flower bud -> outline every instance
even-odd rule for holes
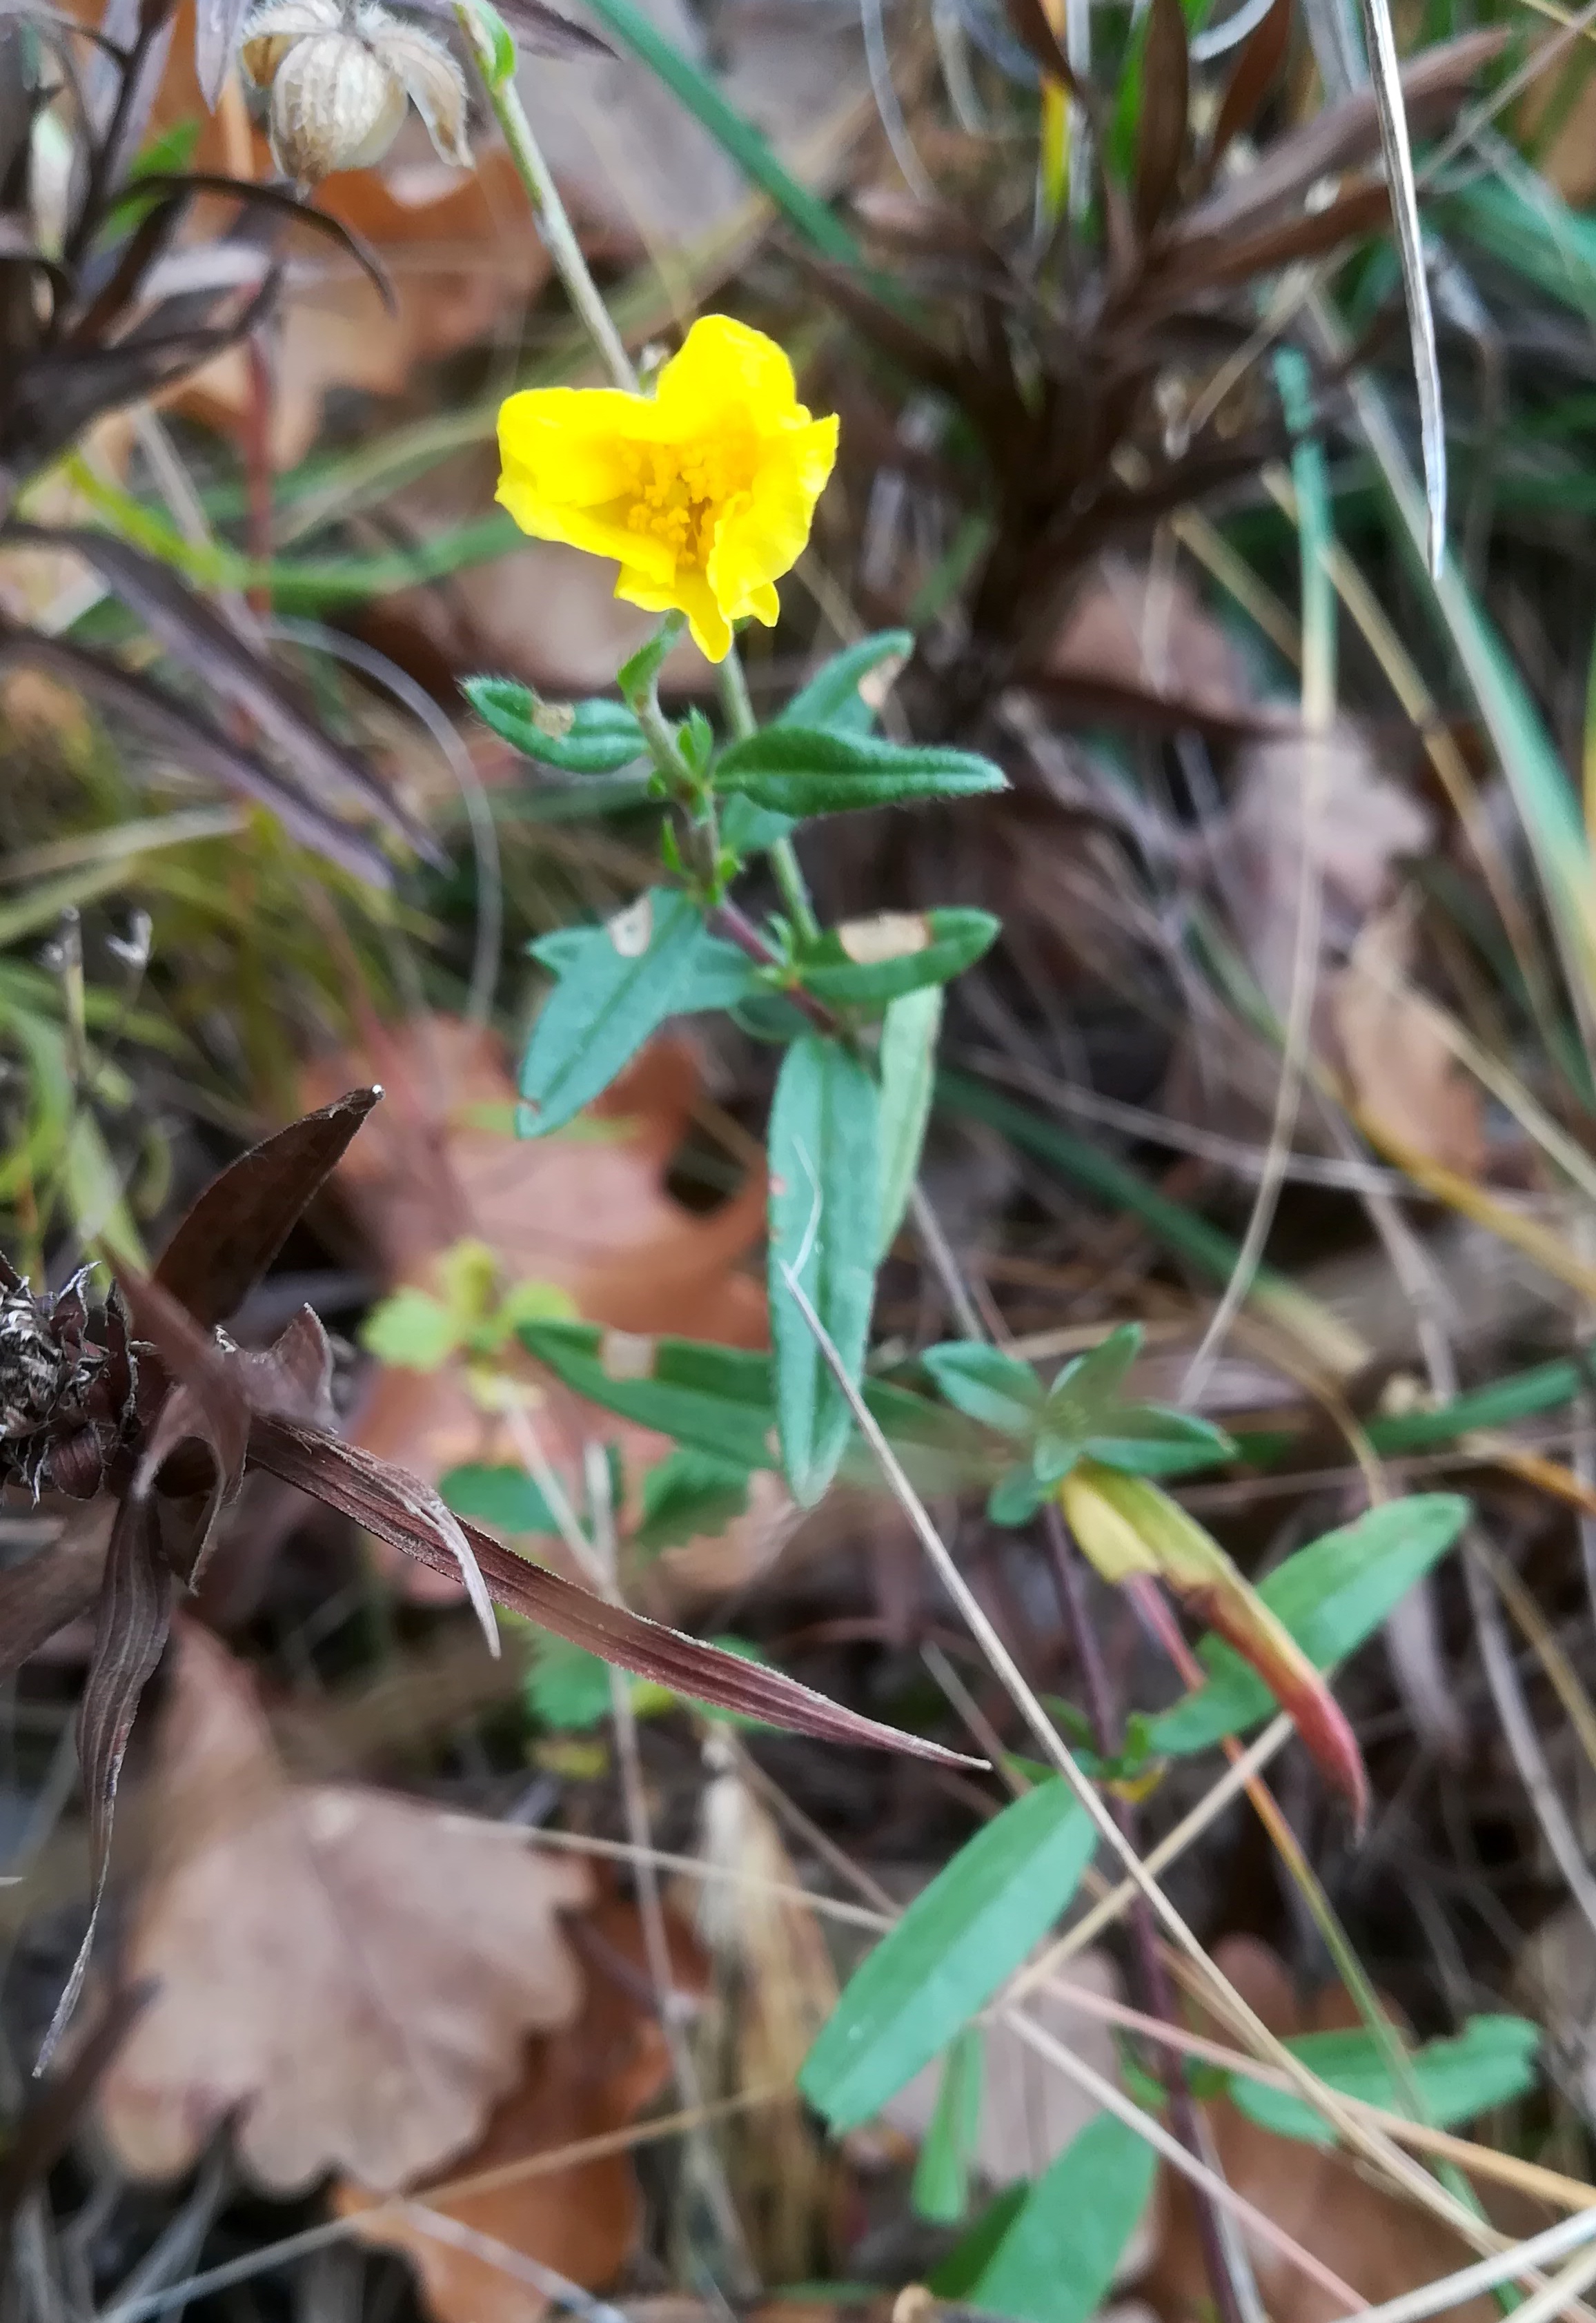
[[[335,170],[370,167],[388,151],[404,118],[408,100],[416,103],[441,158],[460,167],[471,164],[465,136],[466,92],[462,70],[443,43],[433,35],[392,15],[375,0],[343,5],[339,0],[261,0],[245,24],[240,54],[250,80],[271,92],[268,128],[273,157],[282,172],[300,182],[315,182]]]

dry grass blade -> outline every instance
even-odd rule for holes
[[[893,1750],[949,1766],[983,1770],[986,1763],[866,1718],[783,1675],[702,1642],[613,1603],[526,1560],[473,1525],[459,1522],[445,1510],[449,1527],[461,1532],[497,1602],[615,1666],[670,1687],[675,1693],[820,1739]],[[352,1516],[390,1544],[436,1570],[454,1572],[459,1564],[442,1527],[417,1508],[420,1487],[386,1462],[315,1430],[276,1418],[257,1418],[252,1435],[251,1463]]]
[[[1401,266],[1419,409],[1422,457],[1428,519],[1428,556],[1431,574],[1438,573],[1445,551],[1447,458],[1439,363],[1401,74],[1389,0],[1360,0],[1371,54],[1382,150]]]

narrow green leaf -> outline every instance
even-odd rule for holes
[[[883,670],[883,664],[905,661],[913,650],[913,633],[904,629],[868,636],[833,656],[793,697],[775,722],[856,735],[868,735],[874,729],[884,677],[893,674]],[[866,699],[866,683],[881,672],[870,692],[875,699]]]
[[[884,1257],[890,1249],[904,1217],[919,1169],[933,1092],[936,1050],[940,1029],[943,1002],[940,987],[931,987],[904,996],[888,1005],[883,1019],[878,1054],[880,1082],[880,1137],[882,1165],[880,1252]]]
[[[633,1538],[637,1547],[652,1552],[720,1531],[747,1509],[750,1479],[748,1469],[688,1446],[674,1451],[645,1474],[642,1485],[643,1514]]]
[[[883,959],[862,959],[853,955],[860,947],[860,935],[838,930],[828,932],[799,962],[803,982],[817,996],[835,1005],[878,1005],[926,987],[945,985],[984,955],[1001,932],[1001,922],[991,914],[973,909],[939,907],[924,914],[903,915],[914,946]]]
[[[582,932],[581,945],[563,945],[560,979],[538,1017],[522,1062],[518,1125],[526,1135],[543,1135],[563,1125],[602,1091],[661,1024],[674,1012],[709,941],[699,911],[683,892],[653,888],[604,926]]]
[[[730,745],[716,764],[713,780],[718,794],[751,798],[756,804],[800,817],[936,798],[953,799],[1005,789],[1003,772],[988,759],[967,752],[928,746],[901,747],[878,738],[777,724]]]
[[[438,1490],[448,1507],[454,1512],[506,1532],[556,1533],[557,1526],[540,1489],[524,1471],[517,1466],[465,1464],[449,1470],[440,1480]]]
[[[941,1344],[925,1350],[920,1360],[949,1402],[983,1425],[1027,1442],[1034,1436],[1042,1409],[1043,1393],[1032,1366],[986,1343],[959,1341]]]
[[[969,2291],[968,2304],[978,2310],[1014,2318],[1014,2323],[1085,2323],[1103,2304],[1117,2267],[1151,2198],[1158,2155],[1145,2139],[1116,2117],[1102,2114],[1082,2129],[1032,2189]]]
[[[775,1466],[775,1403],[769,1355],[678,1338],[642,1339],[587,1324],[530,1323],[517,1333],[527,1350],[577,1394],[601,1407],[732,1464],[754,1470]]]
[[[1081,1443],[1080,1452],[1104,1464],[1144,1476],[1166,1477],[1182,1474],[1238,1456],[1236,1445],[1223,1430],[1195,1415],[1156,1405],[1123,1405],[1106,1415]]]
[[[977,2014],[1069,1905],[1096,1850],[1096,1828],[1068,1786],[1055,1778],[1022,1795],[973,1837],[919,1896],[851,1979],[801,2070],[798,2086],[839,2133],[869,2119]]]
[[[879,1218],[878,1105],[875,1083],[865,1065],[835,1041],[810,1033],[791,1046],[781,1066],[769,1123],[769,1289],[778,1421],[785,1471],[799,1504],[812,1507],[829,1484],[851,1432],[850,1410],[825,1355],[791,1293],[783,1267],[791,1267],[853,1381],[862,1374],[873,1299]]]
[[[637,720],[622,703],[595,698],[571,704],[547,703],[531,688],[509,679],[481,675],[463,680],[462,689],[482,721],[522,755],[568,774],[589,776],[612,775],[646,754],[646,744]]]
[[[1351,1654],[1371,1635],[1404,1595],[1449,1549],[1467,1519],[1469,1503],[1459,1495],[1416,1495],[1378,1508],[1298,1552],[1258,1584],[1258,1594],[1319,1670],[1328,1669]],[[1273,1712],[1276,1701],[1257,1675],[1224,1640],[1209,1636],[1197,1648],[1211,1676],[1209,1685],[1151,1722],[1147,1746],[1155,1756],[1188,1755],[1228,1735],[1243,1732]]]
[[[1049,1387],[1044,1408],[1045,1424],[1057,1435],[1082,1440],[1115,1406],[1130,1371],[1141,1351],[1144,1336],[1140,1324],[1126,1324],[1114,1330],[1102,1342],[1064,1364]]]
[[[984,2079],[984,2041],[979,2025],[968,2025],[956,2036],[944,2057],[936,2106],[919,2156],[911,2190],[911,2206],[919,2217],[936,2223],[953,2224],[963,2217],[968,2207],[970,2162],[977,2140]]]
[[[928,2276],[928,2286],[937,2299],[959,2305],[967,2301],[976,2282],[1031,2192],[1030,2181],[1021,2179],[995,2197],[954,2248]]]
[[[1447,2128],[1522,2095],[1533,2087],[1542,2035],[1536,2025],[1505,2014],[1470,2017],[1460,2035],[1426,2043],[1408,2060],[1426,2120],[1434,2126]],[[1383,2048],[1371,2031],[1362,2028],[1294,2036],[1285,2045],[1333,2089],[1345,2095],[1400,2113],[1409,2102],[1393,2078]],[[1267,2130],[1327,2147],[1335,2144],[1335,2133],[1313,2107],[1296,2095],[1238,2075],[1229,2076],[1228,2093],[1238,2109]]]

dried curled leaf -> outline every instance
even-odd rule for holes
[[[522,2035],[569,2023],[581,2001],[581,1980],[557,1918],[589,1896],[585,1867],[518,1849],[496,1828],[365,1787],[291,1785],[278,1760],[248,1674],[206,1630],[180,1621],[155,1767],[163,1851],[138,1902],[127,1951],[133,1974],[158,1979],[160,1990],[105,2079],[99,2105],[116,2156],[134,2176],[168,2179],[188,2168],[218,2123],[234,2116],[239,2160],[252,2181],[277,2193],[302,2188],[337,2168],[383,2191],[412,2181],[469,2143],[515,2077]]]

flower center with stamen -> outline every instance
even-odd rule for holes
[[[754,468],[754,445],[736,436],[728,442],[682,445],[634,444],[625,446],[625,461],[631,472],[633,501],[627,517],[628,530],[651,536],[669,547],[677,560],[703,568],[713,546],[716,528],[729,499],[748,486]]]

